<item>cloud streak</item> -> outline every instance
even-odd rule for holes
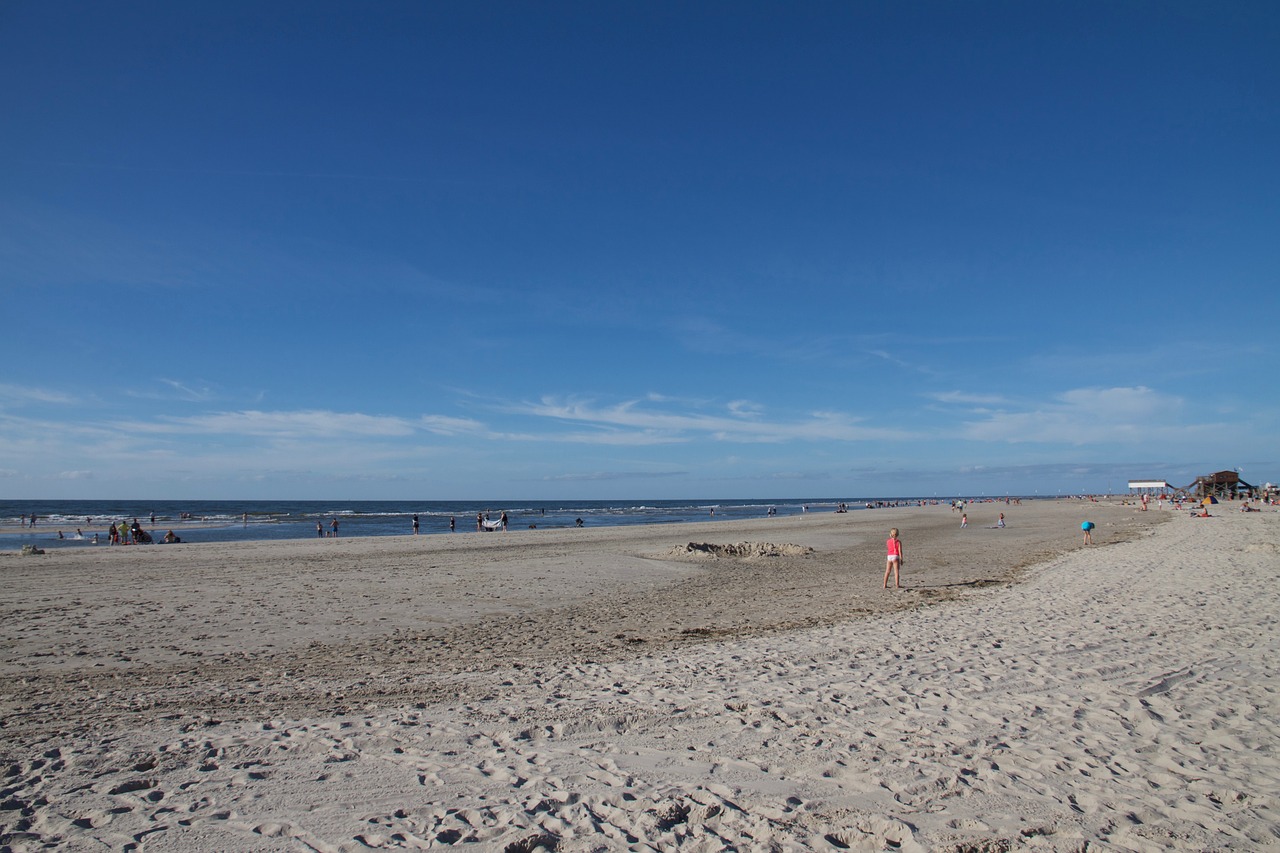
[[[222,412],[186,417],[169,417],[154,421],[137,421],[116,424],[120,428],[136,432],[160,434],[188,434],[229,435],[264,438],[333,438],[348,437],[383,438],[408,436],[415,432],[414,424],[404,418],[353,413],[342,413],[322,410],[284,411],[269,412],[250,410],[237,412]]]
[[[673,441],[690,441],[699,437],[728,442],[753,443],[781,443],[793,441],[842,441],[902,440],[912,436],[908,431],[872,427],[861,424],[862,419],[838,412],[816,411],[799,420],[768,420],[763,417],[763,407],[739,399],[725,405],[722,414],[674,410],[657,407],[653,398],[646,401],[630,400],[612,405],[600,406],[591,401],[543,397],[539,401],[512,405],[506,410],[510,413],[570,424],[586,424],[600,430],[624,430],[639,443],[654,443],[663,438]],[[616,443],[626,443],[621,436]]]
[[[40,388],[10,384],[0,383],[0,405],[7,404],[18,404],[39,403],[65,405],[76,402],[75,398],[65,394]]]
[[[1161,393],[1144,386],[1108,388],[1083,388],[1064,391],[1045,401],[1029,401],[1020,406],[1013,402],[986,395],[973,395],[956,392],[934,396],[941,402],[975,406],[968,414],[977,416],[963,422],[960,435],[973,441],[1020,443],[1032,442],[1065,444],[1075,446],[1105,442],[1136,443],[1150,440],[1155,433],[1173,429],[1180,431],[1216,427],[1212,424],[1190,425],[1181,422],[1186,407],[1183,398]]]

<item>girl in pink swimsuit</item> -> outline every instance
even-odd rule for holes
[[[889,576],[893,574],[895,588],[901,588],[899,570],[904,561],[903,545],[899,538],[899,532],[897,528],[892,528],[889,538],[886,542],[887,552],[887,562],[883,588],[888,588]]]

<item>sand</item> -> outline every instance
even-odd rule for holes
[[[168,850],[766,850],[1251,849],[1277,845],[1276,664],[1280,515],[1219,509],[1214,519],[1064,501],[971,506],[967,531],[945,506],[711,524],[443,536],[57,550],[42,557],[0,556],[1,849]],[[903,590],[880,589],[887,527],[901,527],[907,555]],[[1097,521],[1094,546],[1080,545],[1079,521]],[[749,545],[740,557],[690,545]],[[1002,509],[1010,526],[989,529]]]

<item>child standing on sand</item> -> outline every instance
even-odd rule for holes
[[[899,538],[899,532],[897,528],[893,528],[890,532],[889,538],[886,542],[887,552],[887,562],[883,588],[887,589],[890,573],[894,576],[895,588],[901,588],[899,570],[904,561],[903,546]]]

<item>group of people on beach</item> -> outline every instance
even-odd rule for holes
[[[1005,516],[1003,512],[999,512],[997,522],[991,526],[991,529],[1003,529],[1006,527]],[[962,512],[961,515],[960,528],[964,529],[968,528],[968,519],[967,512]]]
[[[507,512],[504,510],[496,521],[490,519],[489,513],[485,512],[477,512],[476,519],[477,531],[482,532],[500,530],[504,532],[508,529],[509,519]]]
[[[108,539],[110,545],[149,544],[154,542],[152,535],[143,528],[135,517],[131,525],[122,520],[119,524],[112,523],[108,530]],[[170,529],[161,540],[165,543],[178,543],[182,540]],[[95,532],[93,541],[97,543],[97,536]],[[77,529],[77,534],[81,533]]]
[[[882,588],[889,589],[889,581],[892,576],[894,583],[894,588],[901,588],[900,577],[901,568],[905,563],[905,556],[903,544],[900,538],[900,531],[896,528],[892,528],[886,541],[886,547],[887,553],[885,574]],[[1092,533],[1096,526],[1093,521],[1084,521],[1081,525],[1084,546],[1092,544]],[[1004,512],[1000,512],[996,523],[991,529],[1002,529],[1006,526]],[[968,524],[967,514],[963,512],[961,503],[961,528],[967,528]]]

